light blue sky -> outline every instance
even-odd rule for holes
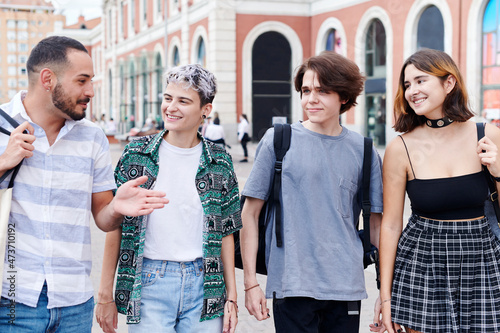
[[[61,13],[66,16],[66,24],[70,25],[76,23],[80,14],[82,14],[87,20],[102,16],[102,0],[49,0],[53,4],[56,9],[56,13]]]

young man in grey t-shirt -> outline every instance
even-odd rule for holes
[[[362,92],[364,79],[355,63],[340,55],[330,52],[324,52],[311,58],[301,65],[295,78],[295,87],[301,96],[301,103],[308,120],[292,125],[291,145],[283,160],[282,183],[283,247],[276,247],[274,225],[268,228],[266,236],[266,257],[268,272],[266,295],[256,281],[256,256],[258,245],[258,217],[264,203],[269,197],[274,171],[273,129],[269,130],[259,144],[253,169],[242,193],[247,196],[242,215],[244,227],[241,232],[244,269],[245,297],[247,310],[260,321],[269,318],[266,298],[272,298],[276,332],[358,332],[360,300],[366,298],[363,268],[363,247],[356,228],[361,206],[362,170],[364,140],[362,136],[341,126],[338,116],[356,105],[356,98]],[[380,158],[374,148],[372,160],[370,201],[372,205],[371,226],[372,242],[377,248],[382,209],[382,179]]]

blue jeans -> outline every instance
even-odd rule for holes
[[[73,306],[55,308],[47,309],[48,300],[47,295],[47,285],[43,286],[36,308],[19,303],[15,303],[8,299],[2,297],[0,303],[0,332],[5,333],[45,332],[78,333],[91,332],[93,320],[93,315],[94,301],[93,297],[85,303]]]
[[[128,324],[129,333],[135,333],[142,332],[146,333],[157,332],[168,333],[172,332],[186,333],[190,332],[203,333],[222,333],[223,321],[222,317],[215,319],[200,322],[203,300],[203,284],[204,276],[202,259],[198,259],[192,262],[178,262],[155,260],[144,258],[142,270],[141,315],[141,320],[139,324]]]

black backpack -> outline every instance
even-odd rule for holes
[[[271,193],[264,205],[259,216],[258,229],[259,235],[256,268],[257,273],[267,275],[267,270],[265,260],[265,250],[266,246],[265,239],[266,230],[271,218],[270,214],[274,204],[275,210],[275,227],[277,247],[282,247],[282,226],[280,193],[281,189],[281,176],[283,159],[290,146],[291,138],[291,126],[288,124],[275,124],[274,141],[274,149],[276,156],[274,177],[272,183]],[[365,268],[374,263],[378,263],[378,249],[370,243],[370,230],[369,223],[371,212],[371,203],[369,197],[372,151],[373,142],[371,138],[364,137],[364,143],[363,174],[363,199],[362,203],[363,217],[363,226],[364,230],[359,230],[359,235],[363,243],[364,253],[363,263]],[[243,270],[239,237],[239,232],[234,233],[235,245],[235,267]],[[242,195],[241,200],[241,208],[246,198]]]
[[[281,190],[281,180],[282,162],[285,155],[289,148],[291,140],[291,128],[290,124],[274,124],[274,149],[276,157],[275,166],[275,171],[272,182],[270,195],[268,199],[264,204],[259,215],[258,228],[259,235],[257,259],[256,270],[257,273],[267,275],[267,270],[265,260],[265,251],[266,245],[265,238],[266,230],[271,218],[271,213],[273,206],[276,207],[275,219],[276,227],[276,238],[278,247],[282,247],[281,206],[280,192]],[[239,231],[234,233],[235,247],[235,267],[243,270],[239,237]],[[243,207],[246,197],[242,195],[241,200],[241,207]]]

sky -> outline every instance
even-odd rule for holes
[[[48,0],[53,4],[56,9],[56,13],[61,13],[66,16],[66,24],[70,25],[78,22],[78,17],[82,14],[87,20],[102,16],[102,0]]]

